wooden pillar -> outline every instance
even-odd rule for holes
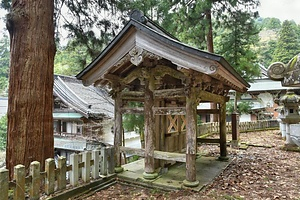
[[[115,164],[116,164],[115,168],[115,172],[118,173],[123,171],[123,169],[121,166],[121,158],[120,147],[122,144],[122,133],[123,129],[122,122],[122,115],[121,111],[122,103],[121,94],[121,90],[118,88],[115,92],[115,117],[114,134],[114,138],[115,156]]]
[[[159,130],[161,130],[161,125],[160,120],[161,122],[162,116],[160,115],[155,115],[154,113],[155,123],[155,128],[154,126],[155,130],[154,132],[155,134],[155,138],[159,138],[155,140],[155,150],[160,150],[161,143],[160,136],[163,133]],[[160,167],[161,161],[159,159],[155,159],[155,168],[156,168]],[[155,103],[155,107],[160,107],[161,102],[158,100],[156,100]]]
[[[145,167],[144,171],[143,176],[146,179],[155,179],[158,175],[155,171],[154,155],[155,143],[155,119],[153,110],[154,102],[153,87],[152,87],[154,83],[153,77],[152,78],[151,75],[149,79],[145,79],[145,92],[144,109],[145,131]]]
[[[219,159],[222,160],[228,160],[227,154],[226,133],[226,104],[225,102],[218,105],[220,105],[220,138],[220,155]]]
[[[57,123],[57,128],[58,128],[57,132],[60,136],[62,132],[62,126],[61,128],[62,125],[61,120],[58,120]]]
[[[160,137],[158,138],[159,140],[160,145],[159,148],[160,151],[165,151],[165,140],[167,129],[167,115],[161,115],[160,118],[160,130],[159,128]],[[160,160],[160,165],[163,169],[165,167],[166,161],[164,160]],[[162,100],[161,103],[161,107],[165,107],[165,100]]]
[[[196,92],[194,88],[187,88],[186,91],[186,178],[183,182],[184,186],[191,187],[195,187],[199,185],[199,181],[196,178],[196,159],[197,145],[196,141],[197,133],[197,114],[196,116],[197,105]]]

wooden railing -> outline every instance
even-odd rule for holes
[[[248,132],[253,131],[262,130],[270,128],[279,128],[279,122],[276,120],[257,120],[259,121],[240,122],[239,125],[239,131],[242,132]],[[200,125],[198,125],[198,136],[215,133],[218,133],[219,131],[219,123],[217,122],[213,122],[209,123],[203,123]],[[231,122],[227,122],[226,125],[226,129],[227,133],[231,133],[232,129],[231,124]]]
[[[15,200],[24,200],[25,198],[35,199],[39,199],[41,194],[51,195],[52,194],[66,189],[69,181],[70,186],[77,186],[88,183],[93,179],[100,179],[98,178],[114,174],[114,147],[104,147],[99,150],[87,151],[77,154],[70,154],[70,165],[67,165],[66,158],[64,157],[58,157],[57,164],[53,158],[49,158],[45,160],[45,171],[40,172],[40,162],[35,161],[30,164],[29,174],[27,177],[26,174],[25,165],[18,165],[14,167],[14,180],[9,182],[9,171],[6,169],[0,169],[0,200],[14,199]],[[11,190],[14,192],[9,192]]]

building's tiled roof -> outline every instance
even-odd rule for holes
[[[274,81],[268,78],[264,78],[266,79],[257,79],[252,83],[250,83],[250,89],[249,87],[248,92],[259,92],[272,91],[285,90],[289,88],[290,87],[283,87],[279,81]]]
[[[54,78],[54,90],[53,88],[54,95],[59,97],[63,102],[76,111],[80,113],[87,118],[114,118],[114,104],[108,93],[105,89],[92,86],[87,87],[83,86],[82,82],[74,77],[69,76],[55,75]]]

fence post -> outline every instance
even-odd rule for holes
[[[81,163],[82,161],[82,153],[78,153],[78,163]],[[82,178],[82,170],[84,169],[80,168],[79,169],[78,174],[78,178]]]
[[[49,158],[45,160],[45,169],[46,173],[45,186],[45,193],[48,195],[54,193],[55,179],[55,160],[53,158]]]
[[[106,147],[102,147],[101,150],[100,160],[101,164],[100,174],[106,176],[107,174],[107,154]]]
[[[231,122],[232,128],[232,142],[231,144],[233,148],[238,148],[239,144],[238,145],[240,137],[239,134],[239,117],[238,113],[234,112],[233,111],[231,118],[232,116],[232,124]]]
[[[30,199],[35,200],[35,199],[39,199],[39,195],[40,191],[39,190],[41,181],[40,180],[40,163],[37,161],[32,161],[30,165],[30,174],[32,178],[32,181],[30,187]]]
[[[14,199],[18,200],[21,199],[25,199],[25,166],[23,165],[18,165],[14,167],[14,177],[16,185],[16,187],[14,193]]]
[[[58,159],[58,164],[59,174],[57,178],[57,182],[58,190],[61,190],[66,188],[66,168],[67,170],[66,162],[66,158],[62,156],[59,156]]]
[[[114,174],[115,172],[115,158],[114,160],[115,156],[114,158],[115,152],[115,148],[111,147],[108,147],[108,165],[107,165],[109,175],[110,174]]]
[[[7,200],[8,198],[9,182],[9,171],[6,169],[0,169],[0,194],[1,194],[0,196],[0,200]]]
[[[82,178],[84,182],[89,182],[90,180],[90,174],[91,166],[90,168],[91,156],[91,152],[89,151],[85,151],[84,153],[83,151],[82,157],[83,163],[84,161],[84,166],[82,170]]]
[[[93,150],[92,153],[92,159],[94,160],[94,164],[92,168],[92,175],[93,179],[95,179],[99,178],[99,166],[100,156],[99,158],[100,151],[98,150]]]
[[[70,172],[70,183],[72,186],[76,186],[78,184],[79,172],[78,163],[78,159],[79,155],[74,153],[70,155],[70,163],[72,166],[72,170]]]

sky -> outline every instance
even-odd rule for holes
[[[281,21],[288,20],[293,20],[298,24],[300,24],[300,1],[298,0],[260,0],[260,4],[261,4],[258,10],[259,11],[259,15],[263,18],[270,17],[274,17],[280,19]]]
[[[283,22],[285,20],[293,20],[298,24],[300,24],[300,0],[260,0],[261,4],[259,8],[258,7],[259,15],[263,18],[270,17],[274,17],[279,19]],[[0,19],[0,37],[1,39],[3,33],[3,29],[5,25],[2,19]],[[5,13],[5,11],[1,10],[0,11],[0,18],[4,17]]]

